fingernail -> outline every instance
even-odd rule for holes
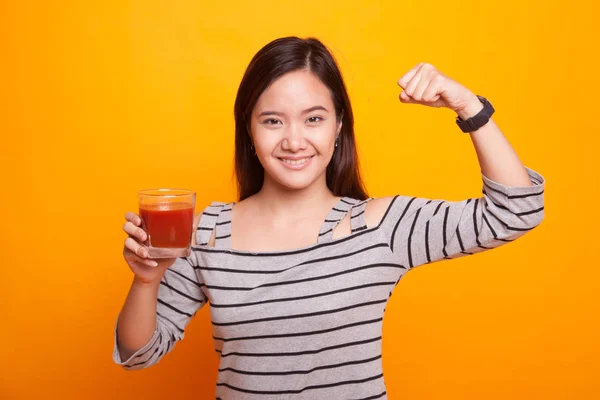
[[[158,263],[154,261],[152,261],[151,264],[153,267],[157,267],[158,265]]]

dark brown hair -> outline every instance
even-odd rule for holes
[[[326,170],[326,180],[328,188],[337,196],[345,196],[362,200],[367,199],[368,195],[360,176],[358,157],[355,142],[352,108],[340,70],[332,54],[318,39],[313,38],[283,37],[270,42],[256,53],[247,68],[238,89],[234,107],[235,123],[235,171],[240,201],[255,194],[261,189],[264,179],[264,169],[251,149],[251,139],[249,133],[251,114],[260,95],[278,78],[287,73],[298,70],[309,70],[316,76],[330,89],[338,122],[342,118],[342,128],[339,135],[338,145]]]

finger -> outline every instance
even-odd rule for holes
[[[398,85],[404,89],[406,89],[407,86],[410,81],[424,64],[425,63],[419,63],[414,67],[402,76],[398,81]]]
[[[438,77],[434,77],[434,78],[430,80],[429,84],[423,93],[421,97],[423,101],[428,102],[434,102],[440,99],[439,88],[440,90],[441,85],[440,81]]]
[[[421,78],[419,82],[411,96],[415,101],[423,101],[423,94],[428,87],[431,83],[432,77],[432,71],[423,70],[421,73]]]
[[[124,249],[124,255],[126,260],[131,263],[134,263],[141,266],[148,266],[153,268],[158,266],[158,263],[154,260],[141,258],[132,252],[128,249]]]
[[[146,232],[142,229],[133,225],[133,223],[127,220],[122,229],[132,237],[137,238],[142,242],[146,240],[147,236]]]
[[[407,95],[405,91],[402,91],[399,96],[401,102],[406,103],[412,103],[412,99]]]
[[[139,257],[146,258],[148,257],[148,251],[146,247],[141,245],[134,239],[130,237],[128,237],[125,241],[125,247],[131,251],[133,253],[139,256]]]
[[[125,216],[126,220],[131,222],[137,226],[140,226],[141,224],[141,218],[136,214],[132,212],[127,212]]]
[[[405,89],[406,93],[412,98],[413,98],[415,90],[423,78],[423,73],[424,71],[422,67],[416,72],[416,73],[413,77],[408,83]]]

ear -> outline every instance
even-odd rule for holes
[[[342,125],[343,123],[344,111],[342,110],[339,120],[338,125],[337,132],[338,136],[341,131]]]

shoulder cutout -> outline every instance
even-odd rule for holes
[[[395,196],[386,196],[388,197],[375,198],[368,202],[366,206],[365,212],[365,216],[366,222],[368,228],[372,228],[378,226],[389,207],[391,203]]]

